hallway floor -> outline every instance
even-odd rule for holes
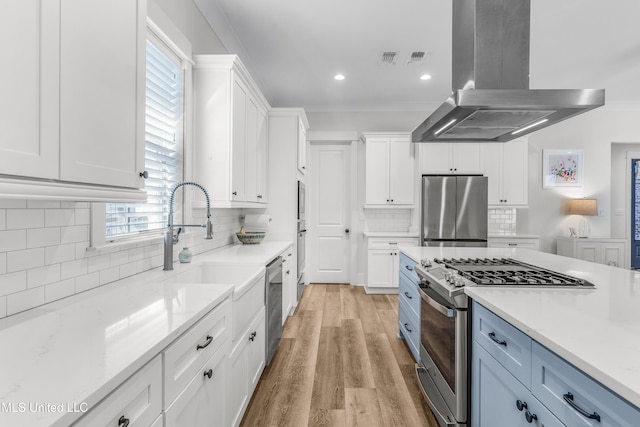
[[[240,426],[368,426],[416,426],[437,427],[437,423],[421,394],[414,370],[415,362],[404,340],[397,339],[397,295],[366,295],[363,287],[330,284],[307,285],[294,315],[286,320],[281,342],[271,364],[265,369]]]

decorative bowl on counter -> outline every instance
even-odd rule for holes
[[[264,238],[267,232],[245,232],[243,233],[236,233],[237,238],[239,239],[241,243],[246,244],[259,244]]]

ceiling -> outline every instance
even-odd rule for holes
[[[430,111],[442,103],[451,93],[451,4],[449,0],[194,0],[229,52],[239,54],[273,107],[302,107],[311,112],[337,111]],[[566,89],[605,88],[607,106],[637,107],[640,103],[640,26],[636,23],[640,15],[640,2],[636,0],[531,0],[530,88],[535,89]],[[380,54],[386,51],[398,51],[396,65],[380,63]],[[407,64],[411,51],[427,51],[426,59],[420,64]],[[332,78],[337,73],[345,74],[346,79],[338,82]],[[426,81],[419,80],[419,75],[429,73],[433,78]]]

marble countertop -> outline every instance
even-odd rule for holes
[[[364,231],[363,234],[366,237],[380,237],[384,238],[389,237],[389,238],[402,237],[417,238],[421,235],[417,232],[394,232],[372,231]]]
[[[633,271],[535,251],[510,249],[446,248],[400,247],[401,251],[417,261],[423,258],[444,257],[510,257],[529,263],[585,279],[595,284],[596,289],[591,290],[532,288],[517,289],[500,287],[469,287],[464,290],[469,296],[497,314],[534,339],[635,405],[640,407],[640,317],[640,274]]]
[[[264,265],[285,250],[292,242],[284,241],[257,245],[233,245],[194,256],[191,264],[174,263],[174,271],[163,271],[159,268],[9,317],[0,320],[0,370],[0,404],[4,405],[0,415],[0,425],[41,426],[67,426],[81,416],[81,412],[55,411],[55,405],[84,404],[90,409],[116,387],[150,360],[212,309],[242,287],[244,283],[215,284],[189,283],[172,280],[177,276],[207,263],[243,263],[250,269],[242,280],[251,280],[264,271]],[[54,409],[30,411],[30,404],[52,405]]]

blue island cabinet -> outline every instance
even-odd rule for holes
[[[400,336],[406,340],[408,346],[417,363],[420,357],[419,351],[420,347],[420,315],[421,299],[418,289],[419,279],[414,270],[415,262],[405,254],[401,253],[399,262],[398,315],[398,324]]]
[[[521,426],[618,427],[640,427],[640,410],[557,355],[553,353],[510,324],[481,305],[474,301],[472,307],[471,427]]]

